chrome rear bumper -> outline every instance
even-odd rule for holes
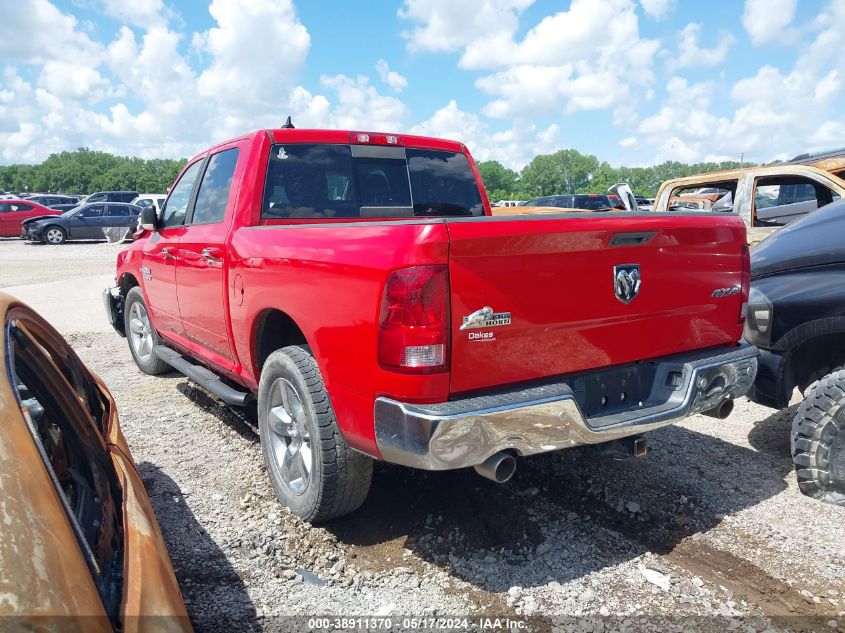
[[[726,351],[708,351],[676,356],[656,361],[656,372],[649,397],[629,409],[606,416],[586,418],[582,413],[570,384],[565,380],[557,383],[434,404],[408,404],[384,397],[376,399],[374,411],[376,440],[383,459],[390,462],[428,470],[442,470],[476,466],[498,451],[511,450],[523,456],[586,444],[596,444],[651,430],[716,407],[726,399],[743,396],[754,382],[759,354],[755,347],[744,344]]]

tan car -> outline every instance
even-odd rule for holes
[[[816,166],[790,163],[764,167],[756,167],[708,173],[665,181],[659,189],[654,207],[657,212],[674,210],[731,211],[740,215],[748,226],[749,242],[756,243],[778,228],[845,195],[845,181],[836,174]],[[842,168],[841,161],[834,165]]]
[[[63,338],[29,307],[0,292],[0,417],[3,429],[0,438],[0,616],[16,630],[144,633],[148,631],[187,632],[191,627],[170,560],[151,505],[119,425],[114,399],[101,381],[86,368]]]

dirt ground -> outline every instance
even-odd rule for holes
[[[0,288],[28,302],[58,327],[89,366],[106,380],[119,405],[122,425],[162,526],[189,612],[198,630],[293,630],[309,627],[308,616],[380,616],[400,626],[405,617],[458,617],[454,628],[481,628],[480,617],[525,618],[537,630],[845,630],[845,510],[808,499],[798,491],[789,454],[789,433],[794,407],[779,413],[741,399],[727,421],[700,416],[650,434],[650,455],[637,460],[613,461],[589,449],[576,449],[522,460],[512,482],[496,486],[470,470],[433,474],[378,464],[370,497],[359,513],[316,529],[290,516],[276,501],[263,469],[253,413],[225,407],[176,373],[154,379],[136,370],[125,342],[107,324],[98,292],[110,282],[119,245],[89,243],[43,246],[0,239]]]

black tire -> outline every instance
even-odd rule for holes
[[[132,356],[139,369],[146,374],[155,375],[166,373],[172,370],[170,366],[152,353],[152,347],[159,344],[160,340],[149,319],[148,313],[141,290],[136,286],[128,291],[124,304],[124,329]],[[135,329],[137,325],[132,323],[133,319],[137,317],[140,312],[146,317],[146,326],[148,330],[150,350],[148,354],[143,354],[144,349],[135,349],[138,347]]]
[[[42,231],[42,242],[45,244],[57,245],[62,244],[67,240],[67,233],[62,227],[55,225],[47,225]],[[52,235],[57,235],[56,239],[48,239],[48,232]]]
[[[793,422],[791,441],[791,450],[800,490],[807,495],[826,502],[845,507],[845,371],[836,371],[822,378],[801,403]]]
[[[308,346],[289,346],[271,353],[262,367],[258,395],[258,413],[260,438],[265,464],[277,499],[294,514],[311,523],[321,523],[352,513],[362,505],[368,494],[372,477],[372,459],[350,448],[343,438],[317,365]],[[300,464],[298,481],[285,478],[283,463],[287,454],[299,455]],[[292,412],[287,419],[286,427],[297,437],[279,433],[280,415],[285,415],[289,407]],[[310,461],[310,472],[307,467],[306,461]],[[302,477],[302,468],[308,472]],[[298,440],[299,448],[293,446]]]

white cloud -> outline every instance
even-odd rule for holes
[[[586,110],[630,107],[639,93],[631,89],[630,82],[636,80],[639,87],[653,82],[653,59],[659,48],[659,41],[640,38],[635,3],[631,0],[573,0],[569,9],[544,17],[521,38],[517,38],[519,16],[530,3],[485,0],[481,2],[407,2],[400,16],[422,23],[410,33],[418,35],[408,41],[411,50],[441,50],[460,51],[459,67],[470,70],[491,70],[495,72],[476,79],[475,85],[493,98],[483,110],[485,115],[495,117],[549,116]],[[450,23],[445,6],[456,6],[457,17]]]
[[[199,75],[198,84],[200,95],[228,105],[244,118],[254,115],[278,112],[280,98],[286,97],[304,63],[310,44],[309,33],[297,16],[291,0],[212,0],[209,11],[217,23],[216,27],[194,37],[193,44],[198,50],[211,56],[211,64]]]
[[[695,23],[689,23],[678,33],[678,53],[667,63],[667,67],[672,71],[684,68],[700,66],[705,67],[717,65],[726,59],[730,48],[735,42],[734,36],[726,32],[722,33],[717,44],[714,48],[704,48],[699,46],[699,38],[702,28],[701,24]]]
[[[166,23],[170,13],[166,8],[161,0],[104,0],[103,6],[107,14],[116,19],[135,26],[146,28],[157,26],[162,26]]]
[[[661,20],[666,17],[675,4],[675,0],[640,0],[640,3],[644,12],[651,17],[658,20]]]
[[[386,84],[396,92],[400,92],[407,87],[408,81],[403,75],[390,69],[388,63],[381,58],[376,64],[375,68],[382,82]]]
[[[63,13],[47,0],[7,0],[1,10],[4,37],[0,37],[0,58],[6,63],[42,64],[49,61],[59,61],[95,67],[100,62],[103,50],[101,45],[91,40],[80,28],[79,22],[73,16]]]
[[[789,26],[794,18],[798,0],[746,0],[742,17],[742,22],[753,43],[759,45],[774,41],[783,35],[783,31]]]
[[[631,148],[636,146],[638,142],[637,137],[633,136],[629,136],[622,139],[618,143],[620,147],[625,148]]]
[[[762,162],[807,151],[841,146],[845,145],[845,122],[837,105],[842,91],[839,71],[834,69],[821,76],[797,63],[792,71],[785,74],[775,67],[763,65],[755,75],[738,80],[732,87],[713,81],[693,83],[675,76],[666,85],[666,96],[659,111],[643,119],[638,126],[638,132],[655,151],[655,161],[670,160],[703,160],[714,157],[738,159],[743,153],[747,160]],[[714,103],[724,103],[728,96],[737,108],[726,115],[715,114]]]
[[[410,133],[458,140],[465,143],[476,161],[495,160],[510,168],[520,169],[538,153],[549,153],[559,147],[559,125],[553,124],[543,129],[538,129],[534,124],[516,120],[511,128],[500,131],[491,131],[486,124],[475,114],[461,110],[454,99],[435,112],[432,117],[411,128]]]
[[[117,92],[112,92],[111,85],[95,68],[56,61],[44,63],[38,84],[58,98],[70,98],[91,103],[95,103],[101,100],[108,94],[117,94]]]
[[[518,15],[532,4],[535,0],[405,0],[398,13],[400,18],[419,23],[416,27],[403,33],[409,51],[415,52],[424,51],[446,52],[458,50],[476,39],[494,37],[500,33],[511,33],[516,29]]]
[[[335,92],[337,96],[337,104],[328,114],[327,126],[342,129],[365,129],[385,131],[401,131],[404,127],[408,112],[403,102],[394,97],[381,95],[369,82],[368,77],[360,76],[353,78],[343,75],[321,77],[321,84]]]

